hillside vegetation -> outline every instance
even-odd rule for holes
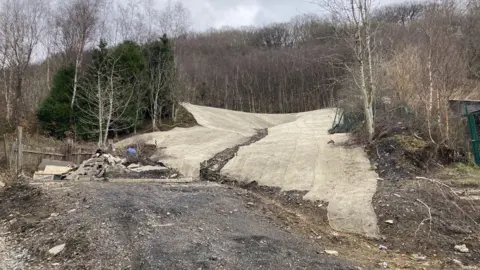
[[[114,4],[99,0],[70,0],[56,6],[45,0],[1,0],[0,55],[0,88],[3,130],[21,123],[32,130],[61,138],[72,134],[79,138],[95,140],[101,145],[110,137],[119,133],[134,132],[148,122],[148,130],[157,130],[164,120],[174,124],[179,101],[249,112],[272,113],[292,113],[336,106],[356,117],[352,128],[360,138],[372,140],[392,132],[399,123],[413,135],[435,145],[462,152],[468,149],[462,118],[450,113],[448,101],[452,99],[480,98],[479,80],[480,30],[480,1],[463,1],[446,0],[378,6],[368,1],[357,1],[352,7],[349,1],[316,1],[317,7],[325,8],[329,13],[299,15],[289,21],[259,27],[225,28],[200,32],[192,31],[190,11],[180,3],[170,4],[159,10],[134,1],[122,4]],[[38,58],[34,52],[47,52],[46,57]],[[16,24],[21,32],[7,26]]]

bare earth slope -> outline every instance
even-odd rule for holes
[[[379,235],[375,213],[372,208],[371,201],[376,189],[377,174],[371,169],[369,161],[362,148],[345,147],[340,145],[348,139],[346,134],[329,135],[327,131],[331,126],[334,116],[334,110],[327,109],[304,113],[279,115],[271,114],[255,114],[184,104],[185,108],[192,114],[201,126],[190,129],[175,129],[171,131],[141,135],[153,143],[156,139],[158,147],[167,147],[158,153],[157,157],[169,165],[178,168],[184,175],[197,177],[200,163],[226,148],[232,147],[245,141],[255,133],[255,129],[268,128],[268,137],[248,146],[241,147],[235,158],[229,161],[221,172],[240,181],[249,182],[255,181],[262,185],[282,188],[284,190],[295,190],[308,191],[304,199],[325,201],[329,203],[328,214],[330,225],[337,230],[375,237]],[[327,144],[332,139],[336,144]]]

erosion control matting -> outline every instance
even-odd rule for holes
[[[255,136],[257,130],[268,129],[268,135],[264,138],[248,145],[241,146],[235,156],[221,169],[220,174],[244,183],[256,182],[260,185],[280,188],[287,191],[291,190],[306,191],[305,199],[315,201],[319,200],[328,202],[328,217],[331,226],[337,230],[361,234],[371,237],[379,237],[375,213],[371,205],[372,197],[376,190],[377,174],[371,167],[369,160],[361,147],[346,147],[341,145],[348,140],[348,134],[328,134],[328,130],[331,126],[335,115],[335,109],[326,109],[295,114],[256,114],[184,104],[182,105],[192,114],[200,126],[186,129],[177,128],[167,132],[160,132],[140,135],[119,143],[119,145],[128,145],[140,140],[157,145],[158,151],[151,159],[160,160],[170,167],[178,169],[185,176],[200,177],[200,164],[211,159],[226,149],[235,149]]]

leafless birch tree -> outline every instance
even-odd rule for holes
[[[83,53],[88,43],[93,40],[97,24],[98,24],[100,7],[103,1],[104,0],[69,0],[66,4],[63,0],[60,4],[55,20],[55,23],[59,33],[58,44],[65,55],[66,63],[74,62],[75,68],[75,74],[73,92],[71,103],[72,108],[74,107],[78,85],[79,71],[82,65]]]
[[[338,27],[337,32],[339,37],[345,41],[349,45],[353,52],[357,64],[351,67],[347,65],[347,69],[350,70],[356,85],[362,94],[366,128],[370,140],[373,140],[374,130],[374,121],[373,106],[376,84],[374,76],[373,38],[374,32],[372,28],[372,21],[371,19],[374,0],[321,0],[316,2],[328,10],[332,16],[334,25]]]
[[[125,125],[123,117],[129,106],[134,92],[130,85],[124,83],[125,78],[121,74],[121,70],[117,64],[119,59],[106,54],[92,63],[90,73],[92,79],[88,80],[89,84],[83,85],[81,91],[78,92],[78,104],[77,108],[82,111],[83,116],[79,120],[84,125],[89,126],[93,133],[98,134],[98,146],[102,147],[106,145],[108,137],[110,131],[124,130],[130,127]],[[99,50],[106,50],[102,46]]]

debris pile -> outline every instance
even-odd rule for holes
[[[37,177],[33,180],[47,181],[56,180],[83,181],[108,181],[108,179],[121,178],[149,178],[158,179],[177,178],[181,175],[176,171],[166,166],[161,162],[155,162],[138,158],[132,164],[132,159],[119,157],[104,153],[97,152],[93,157],[83,162],[78,166],[72,164],[61,166],[51,166],[47,165],[46,168],[55,168],[55,170],[47,170],[37,171],[34,175],[43,176],[42,178]],[[52,177],[44,177],[49,174]]]

